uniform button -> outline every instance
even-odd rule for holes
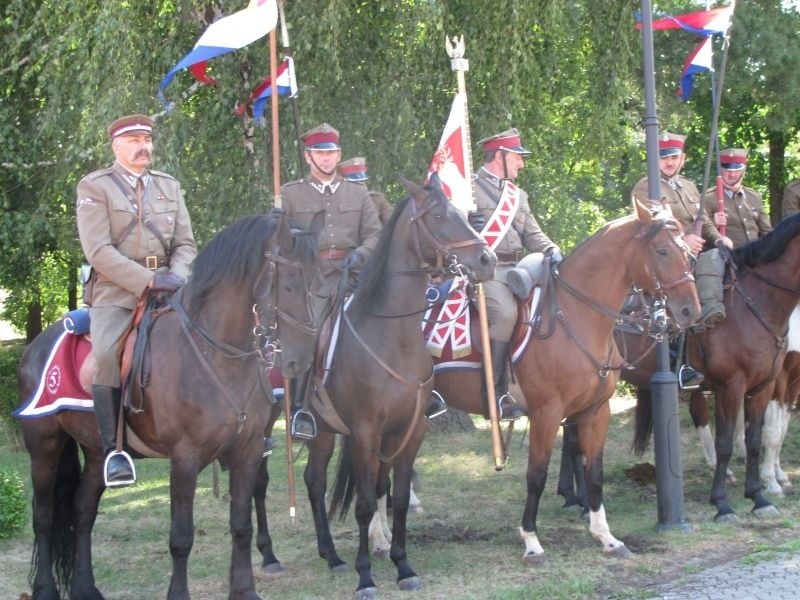
[[[332,234],[331,232],[330,237],[333,238],[334,236],[333,232]]]

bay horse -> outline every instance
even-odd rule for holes
[[[137,409],[127,411],[127,425],[151,455],[170,458],[171,519],[169,545],[173,563],[168,599],[189,598],[187,562],[194,540],[193,503],[199,471],[218,458],[230,471],[230,526],[232,541],[229,598],[256,600],[251,562],[252,497],[263,445],[263,431],[274,409],[265,372],[279,349],[282,368],[289,377],[305,371],[312,362],[316,333],[310,326],[309,297],[318,266],[317,236],[322,226],[321,213],[309,233],[291,230],[284,217],[258,215],[242,218],[216,235],[198,254],[190,280],[170,300],[171,310],[154,319],[150,333],[150,362],[155,368]],[[104,488],[102,473],[103,454],[94,415],[86,410],[63,410],[35,418],[23,418],[20,424],[32,467],[34,544],[30,578],[34,599],[52,599],[62,595],[86,600],[104,597],[96,586],[91,561],[91,534]],[[36,338],[24,352],[19,369],[19,395],[23,404],[36,389],[55,341],[65,330],[58,321]],[[79,446],[83,454],[83,469],[79,460]]]
[[[783,220],[768,234],[731,251],[736,273],[724,293],[726,317],[719,325],[701,332],[689,332],[687,343],[688,361],[706,375],[701,389],[714,392],[715,412],[715,445],[716,463],[710,501],[716,508],[715,520],[735,520],[736,516],[727,499],[727,474],[733,446],[737,414],[744,407],[746,459],[745,496],[754,502],[753,513],[759,515],[776,514],[776,509],[765,497],[759,481],[759,460],[765,411],[774,394],[776,380],[786,362],[787,336],[790,318],[797,305],[800,291],[800,214]],[[652,413],[648,394],[637,394],[637,412],[634,448],[639,454],[645,450],[652,427]],[[644,366],[641,372],[630,377],[640,379],[647,376]],[[643,390],[648,387],[639,382]]]
[[[335,424],[312,402],[320,431],[317,438],[308,442],[309,456],[304,476],[316,528],[318,552],[334,571],[346,567],[335,551],[328,520],[337,513],[344,519],[355,494],[355,513],[359,530],[359,545],[355,565],[358,575],[357,598],[374,598],[377,594],[370,563],[368,529],[377,505],[377,497],[385,494],[392,470],[393,537],[389,554],[396,567],[398,588],[405,590],[419,589],[423,584],[409,563],[406,548],[406,522],[413,462],[426,431],[425,411],[433,388],[433,362],[426,347],[421,325],[427,284],[431,276],[444,273],[461,274],[482,282],[493,275],[496,258],[458,210],[443,194],[434,175],[431,184],[423,188],[402,178],[408,197],[398,203],[390,220],[384,225],[376,248],[363,266],[356,289],[339,316],[334,335],[332,363],[325,365],[325,375],[314,387],[323,388],[338,418]],[[343,433],[335,485],[331,495],[330,512],[326,512],[327,468],[335,448],[335,432]]]
[[[545,554],[537,535],[536,522],[540,499],[545,487],[548,466],[560,422],[571,417],[577,425],[577,442],[584,459],[584,471],[588,486],[591,534],[601,543],[604,554],[626,557],[630,554],[624,543],[612,535],[606,519],[602,493],[603,477],[602,455],[610,421],[609,399],[614,392],[623,362],[613,338],[614,326],[630,288],[636,284],[665,301],[674,321],[682,328],[695,322],[700,310],[692,275],[689,271],[689,254],[682,237],[682,229],[674,219],[664,216],[654,217],[646,207],[636,201],[635,213],[607,224],[578,246],[555,270],[551,290],[554,296],[549,324],[544,324],[548,334],[534,337],[522,351],[514,353],[514,371],[524,397],[517,399],[530,419],[530,436],[527,472],[527,497],[519,531],[525,546],[523,561],[532,563]],[[479,366],[464,369],[436,370],[435,389],[444,395],[449,405],[471,414],[484,414],[486,409],[481,390],[481,374]],[[520,322],[519,327],[531,328],[531,322]]]

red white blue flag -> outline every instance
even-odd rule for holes
[[[472,184],[468,174],[469,151],[467,113],[467,98],[466,93],[457,93],[454,99],[449,117],[445,126],[440,142],[428,169],[427,183],[433,173],[438,173],[444,194],[460,208],[466,216],[468,211],[473,210]]]
[[[713,71],[712,37],[708,37],[697,45],[684,61],[682,72],[680,87],[677,94],[686,102],[690,99],[694,85],[694,78],[697,73],[709,72]]]
[[[719,34],[726,34],[729,28],[734,8],[728,6],[678,15],[668,15],[652,22],[652,30],[683,29],[704,36]],[[641,24],[637,24],[637,28],[641,28]]]
[[[288,95],[291,99],[298,95],[298,89],[293,60],[291,57],[285,57],[277,68],[276,86],[278,95]],[[253,103],[253,116],[256,121],[260,120],[264,113],[267,99],[271,97],[272,91],[271,79],[268,74],[261,84],[254,90],[245,104],[238,105],[235,112],[240,115],[244,112],[246,104]]]
[[[264,36],[275,28],[278,16],[276,0],[250,0],[249,5],[244,9],[216,21],[209,26],[189,53],[184,56],[164,77],[159,86],[158,95],[162,102],[167,104],[164,98],[164,90],[178,72],[185,68],[189,68],[195,78],[204,83],[215,83],[213,79],[206,74],[207,62],[213,58],[242,48]]]

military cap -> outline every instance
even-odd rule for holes
[[[340,149],[339,140],[339,132],[327,123],[323,123],[301,135],[301,139],[308,150],[333,150]]]
[[[341,176],[346,180],[356,182],[366,181],[368,179],[366,159],[363,157],[353,157],[353,158],[340,162],[338,166]]]
[[[747,164],[749,151],[747,149],[735,148],[728,148],[720,152],[720,163],[722,168],[728,170],[743,170]]]
[[[115,120],[109,125],[107,129],[109,137],[112,140],[118,136],[136,132],[141,132],[152,133],[154,124],[154,120],[146,115],[138,114],[134,114],[121,117]]]
[[[687,136],[665,132],[659,137],[658,143],[659,151],[659,157],[664,157],[683,154],[685,141]]]
[[[501,133],[479,140],[478,144],[482,146],[484,152],[495,151],[499,150],[524,155],[530,155],[532,152],[523,146],[522,147],[520,133],[516,128],[512,128]]]

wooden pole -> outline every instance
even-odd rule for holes
[[[293,525],[296,521],[296,501],[295,484],[294,461],[293,449],[291,433],[291,393],[290,380],[284,377],[284,409],[286,425],[285,435],[286,443],[287,467],[287,482],[289,494],[289,515]]]
[[[272,141],[273,175],[274,208],[282,208],[280,189],[280,147],[279,124],[278,98],[277,81],[277,35],[275,29],[269,32],[270,54],[271,101],[272,125]]]

